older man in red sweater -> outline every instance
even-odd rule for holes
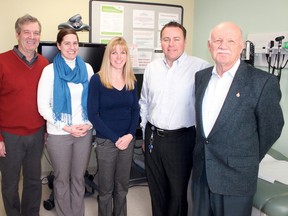
[[[5,209],[7,216],[39,216],[41,197],[41,158],[44,142],[44,119],[39,115],[37,107],[37,87],[43,68],[48,64],[47,60],[35,51],[40,42],[41,24],[36,18],[26,14],[25,16],[18,18],[15,24],[16,36],[18,43],[13,49],[4,53],[0,54],[0,168],[2,180],[2,195]],[[21,168],[23,169],[23,189],[21,201],[19,197],[18,186]]]

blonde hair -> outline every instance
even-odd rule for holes
[[[125,52],[127,53],[127,57],[126,62],[123,68],[124,76],[125,86],[127,90],[133,90],[135,87],[135,83],[136,79],[133,71],[131,58],[130,56],[129,49],[127,43],[123,37],[114,37],[107,45],[105,51],[102,62],[100,70],[98,73],[100,77],[101,83],[107,88],[111,89],[114,87],[111,85],[110,76],[111,66],[110,59],[110,55],[115,49],[117,45],[120,45]]]

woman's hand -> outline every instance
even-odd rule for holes
[[[80,125],[75,125],[67,126],[67,125],[63,127],[63,130],[71,134],[72,136],[77,137],[81,137],[86,135],[88,131],[92,128],[92,126],[87,124],[82,124]]]
[[[123,150],[127,149],[133,138],[134,137],[130,134],[127,134],[123,136],[118,139],[115,144],[118,149]]]

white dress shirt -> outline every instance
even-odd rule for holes
[[[209,63],[199,58],[190,56],[184,53],[173,63],[171,69],[164,58],[156,59],[147,66],[143,76],[143,81],[141,93],[141,97],[139,101],[140,106],[141,126],[143,133],[147,122],[147,121],[159,128],[167,130],[173,130],[186,127],[190,127],[195,125],[195,110],[194,106],[195,102],[194,88],[195,74],[196,72],[209,66]]]
[[[240,64],[240,60],[238,60],[231,69],[225,72],[221,78],[216,71],[216,67],[214,66],[210,80],[208,85],[206,89],[202,104],[202,123],[205,136],[207,137],[211,131],[221,110],[222,107],[229,90],[234,77],[238,68]]]

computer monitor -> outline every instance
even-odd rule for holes
[[[94,71],[94,73],[98,72],[100,69],[106,45],[107,44],[89,43],[79,42],[79,50],[78,54],[83,60],[91,65]],[[43,56],[51,63],[53,62],[53,58],[54,58],[58,51],[58,49],[55,42],[40,42],[37,51]]]

